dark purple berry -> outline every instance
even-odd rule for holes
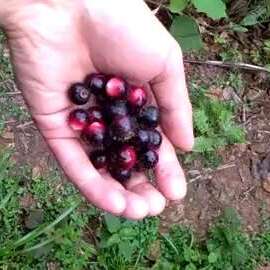
[[[138,149],[144,149],[148,147],[150,139],[149,137],[149,133],[148,130],[143,129],[139,129],[136,135],[135,140],[135,144]]]
[[[132,169],[136,163],[137,161],[137,155],[135,150],[134,147],[133,147],[129,145],[125,145],[118,151],[117,156],[117,162],[123,170],[124,169]]]
[[[162,142],[162,137],[159,131],[155,130],[150,130],[148,131],[149,137],[149,142],[148,147],[151,149],[158,149],[160,146]]]
[[[92,93],[97,96],[101,95],[105,95],[105,89],[107,81],[107,77],[105,75],[101,74],[92,74],[88,76],[87,75],[85,82],[86,86],[90,89],[91,93]]]
[[[115,167],[117,168],[110,168],[109,171],[112,177],[118,181],[121,182],[125,182],[131,178],[131,170],[122,169]]]
[[[131,88],[128,95],[128,101],[132,108],[134,108],[136,110],[141,108],[146,104],[147,100],[147,98],[145,90],[141,88]]]
[[[143,125],[150,128],[154,128],[158,126],[160,117],[158,108],[154,106],[149,106],[141,110],[139,117],[139,122]]]
[[[158,154],[153,150],[149,150],[140,154],[140,162],[142,166],[146,169],[150,169],[154,168],[157,164],[159,159],[158,156]]]
[[[89,121],[90,123],[97,122],[102,122],[103,120],[103,116],[101,108],[97,106],[93,106],[95,107],[91,107],[88,109],[89,117]]]
[[[106,116],[110,119],[113,119],[117,117],[120,117],[128,115],[129,111],[128,107],[127,102],[126,102],[122,100],[115,100],[117,101],[108,102],[105,107],[105,112]]]
[[[93,165],[96,169],[99,169],[106,168],[107,164],[107,158],[105,152],[101,150],[95,150],[97,151],[93,151],[90,155],[90,159]]]
[[[82,109],[77,109],[73,111],[72,111],[69,116],[68,122],[70,127],[75,131],[81,131],[87,126],[88,122],[88,115],[87,111],[86,111]]]
[[[70,88],[68,92],[70,100],[75,104],[78,105],[83,105],[87,103],[89,101],[90,97],[90,91],[86,88],[84,84],[80,83],[74,83]]]
[[[119,117],[115,118],[111,125],[109,134],[114,141],[119,142],[126,142],[133,138],[135,135],[135,131],[136,127],[135,124],[134,119],[128,116],[121,116],[123,117]]]
[[[106,85],[106,95],[112,99],[120,99],[126,97],[127,91],[127,85],[125,81],[121,79],[116,77],[111,77],[113,78],[109,79]]]
[[[90,124],[86,126],[86,127],[83,131],[83,136],[94,146],[99,146],[103,145],[105,139],[106,133],[106,129],[103,123],[99,122],[94,122]]]

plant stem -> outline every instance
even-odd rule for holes
[[[217,66],[223,68],[233,68],[247,70],[253,71],[264,72],[270,73],[270,69],[260,66],[244,63],[240,63],[236,62],[237,63],[229,62],[216,61],[208,60],[204,61],[200,60],[193,60],[185,59],[184,62],[186,63],[204,65],[210,65]]]

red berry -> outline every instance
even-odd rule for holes
[[[86,111],[82,109],[76,109],[70,113],[68,122],[70,127],[75,131],[81,131],[87,126],[88,122],[88,115],[87,111]]]
[[[120,166],[124,169],[131,169],[135,166],[137,159],[137,155],[135,150],[134,147],[128,145],[124,145],[119,151],[117,155],[117,158]]]
[[[126,142],[133,138],[135,135],[135,123],[133,119],[131,117],[127,116],[122,116],[124,117],[118,117],[114,119],[110,128],[110,135],[113,140],[117,142]]]
[[[97,106],[93,106],[95,107],[91,107],[88,109],[89,117],[89,121],[90,123],[97,122],[102,122],[103,120],[103,116],[101,108]]]
[[[76,83],[72,85],[71,86],[68,92],[70,100],[75,104],[78,105],[83,105],[87,103],[89,101],[90,97],[90,91],[86,88],[84,84],[80,83]]]
[[[96,169],[99,169],[106,168],[107,162],[107,158],[105,152],[101,150],[95,150],[97,151],[93,151],[90,155],[90,159],[93,165]]]
[[[154,168],[157,164],[159,159],[158,155],[155,151],[151,150],[149,150],[140,154],[140,162],[141,166],[142,166],[146,169],[150,169]]]
[[[91,93],[92,93],[97,96],[106,94],[105,93],[105,88],[107,80],[107,78],[105,75],[101,74],[91,74],[86,77],[85,82],[86,86],[90,89]]]
[[[141,88],[132,88],[129,92],[128,97],[128,101],[132,108],[138,109],[142,107],[146,104],[147,99],[146,92]]]
[[[127,86],[125,81],[119,78],[115,77],[114,77],[110,79],[109,79],[106,85],[106,95],[109,97],[113,99],[120,99],[126,96],[127,90]]]
[[[99,122],[94,122],[85,127],[87,128],[85,128],[83,131],[83,136],[94,146],[99,146],[103,145],[105,138],[106,133],[106,129],[103,123]]]

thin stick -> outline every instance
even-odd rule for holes
[[[220,61],[215,61],[209,60],[205,61],[199,60],[193,60],[185,59],[184,62],[187,63],[203,65],[212,65],[217,66],[223,68],[234,68],[248,70],[253,71],[257,71],[270,73],[270,70],[267,68],[250,64],[242,63],[237,63],[227,62],[227,63]]]
[[[32,125],[33,124],[35,123],[33,121],[29,121],[29,122],[24,123],[17,126],[16,127],[16,128],[21,129],[23,129],[27,127]]]
[[[15,91],[17,92],[7,92],[0,95],[1,96],[13,96],[20,95],[23,93],[19,91]]]

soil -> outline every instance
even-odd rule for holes
[[[184,201],[170,203],[161,216],[161,231],[167,231],[172,224],[185,224],[193,227],[202,237],[211,224],[225,207],[232,207],[238,210],[243,219],[247,231],[252,232],[259,231],[262,223],[262,218],[269,214],[270,204],[270,154],[269,150],[270,138],[270,99],[266,81],[261,82],[256,87],[260,94],[254,93],[252,88],[254,74],[245,74],[248,89],[244,89],[241,98],[249,106],[248,110],[243,111],[244,105],[240,103],[238,119],[247,130],[247,144],[235,145],[219,151],[224,161],[216,170],[203,167],[198,159],[193,164],[185,167],[188,181],[188,194]],[[18,165],[27,164],[32,170],[33,176],[41,175],[50,167],[56,166],[55,160],[45,143],[42,137],[31,122],[24,126],[15,122],[9,125],[0,138],[0,145],[15,145],[16,150],[14,157]],[[188,77],[196,73],[203,74],[197,84],[212,80],[213,74],[221,75],[225,70],[204,66],[194,66],[186,65]],[[28,197],[21,204],[28,204],[32,202]]]
[[[252,233],[259,231],[262,224],[262,219],[269,215],[270,203],[270,154],[269,150],[270,138],[270,98],[267,78],[256,85],[256,89],[260,94],[254,95],[254,74],[245,74],[244,79],[247,83],[242,96],[240,96],[238,121],[246,128],[247,134],[247,142],[244,144],[231,146],[221,150],[220,153],[223,159],[223,163],[216,169],[207,169],[200,165],[200,161],[196,161],[186,169],[188,182],[189,182],[188,194],[184,201],[171,203],[164,212],[161,217],[162,220],[161,229],[166,231],[173,223],[182,224],[186,224],[194,228],[199,234],[203,236],[215,218],[220,215],[223,209],[227,207],[232,207],[236,209],[242,217],[246,230]],[[199,82],[211,81],[214,74],[218,76],[223,70],[216,70],[212,67],[200,66],[187,66],[188,74],[198,73],[202,75]],[[249,104],[247,109],[243,110],[245,104]]]

